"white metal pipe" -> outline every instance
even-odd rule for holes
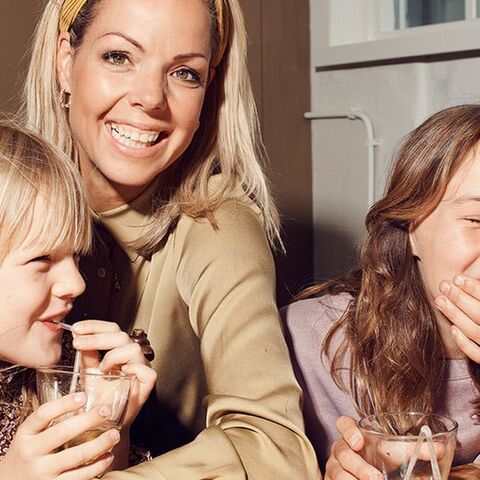
[[[399,24],[399,30],[403,30],[407,28],[408,27],[407,22],[407,4],[406,0],[399,0],[399,21],[398,26]]]
[[[365,124],[367,136],[368,164],[367,162],[368,174],[368,208],[375,202],[375,168],[376,164],[375,159],[375,147],[379,145],[379,141],[375,138],[373,124],[368,114],[358,109],[353,108],[347,111],[335,112],[308,112],[304,114],[304,118],[310,120],[315,120],[339,118],[346,118],[352,120],[360,120]]]
[[[477,17],[477,0],[465,0],[465,20],[475,20]]]

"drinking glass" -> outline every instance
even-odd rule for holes
[[[448,480],[456,445],[456,438],[458,425],[456,421],[440,415],[419,413],[411,413],[391,413],[381,414],[365,417],[359,421],[359,426],[365,439],[365,444],[362,455],[365,460],[383,473],[385,480],[401,480],[409,478],[409,480]],[[429,440],[424,434],[425,429],[421,430],[425,426],[429,427],[432,435]],[[435,474],[434,468],[435,458],[438,464],[440,479]],[[410,477],[407,473],[410,464]],[[433,461],[431,451],[435,453]]]
[[[126,374],[120,371],[103,372],[97,369],[89,368],[74,372],[73,367],[60,366],[49,368],[40,368],[36,370],[37,393],[40,404],[48,402],[69,394],[79,392],[84,392],[86,396],[86,402],[77,411],[66,414],[59,418],[57,422],[61,421],[68,417],[88,411],[95,407],[103,405],[110,406],[111,414],[104,423],[79,435],[62,447],[69,448],[93,439],[97,437],[102,433],[113,428],[120,430],[131,387],[136,376]]]

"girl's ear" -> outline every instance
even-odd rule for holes
[[[58,80],[61,88],[68,92],[71,92],[71,75],[74,52],[70,42],[70,34],[65,32],[64,32],[59,35],[57,46],[56,67]]]

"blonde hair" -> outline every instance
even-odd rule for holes
[[[0,123],[0,263],[11,250],[20,246],[34,246],[46,252],[72,252],[85,253],[89,250],[91,242],[91,229],[90,214],[77,169],[65,155],[47,144],[39,137],[9,122],[4,121]],[[35,206],[38,199],[44,202],[44,206],[41,231],[30,229],[36,212]]]
[[[238,0],[223,0],[222,29],[226,37],[224,54],[216,67],[216,73],[207,91],[201,115],[201,123],[190,145],[178,160],[162,174],[163,181],[154,196],[153,207],[142,238],[134,245],[139,253],[150,255],[158,249],[167,233],[173,228],[183,213],[194,218],[206,216],[215,226],[214,211],[225,201],[235,199],[255,203],[263,215],[265,231],[272,245],[283,247],[280,238],[279,215],[272,199],[263,166],[265,153],[260,134],[259,121],[247,68],[247,40],[243,16]],[[62,0],[49,0],[36,31],[33,44],[31,61],[24,88],[23,120],[28,126],[59,147],[71,158],[76,160],[77,152],[66,114],[60,103],[60,89],[57,78],[55,62]],[[101,0],[87,0],[69,30],[72,46],[78,47],[95,14]],[[215,0],[206,0],[212,19],[212,49],[214,58],[218,47],[218,23]],[[215,183],[209,180],[217,173],[221,173]]]

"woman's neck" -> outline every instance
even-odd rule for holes
[[[135,188],[130,189],[127,187],[119,189],[112,188],[108,189],[102,189],[97,186],[87,185],[86,188],[90,206],[94,212],[100,213],[108,211],[124,205],[139,195],[146,187],[141,189]]]
[[[103,176],[95,175],[89,178],[83,177],[89,203],[93,211],[100,213],[114,209],[124,205],[140,195],[150,185],[134,186],[128,186],[115,184]]]
[[[128,185],[118,184],[112,181],[104,175],[102,171],[88,159],[84,153],[80,150],[79,155],[79,165],[80,171],[89,202],[89,204],[93,211],[100,213],[114,209],[126,204],[141,194],[152,182],[142,185]]]

